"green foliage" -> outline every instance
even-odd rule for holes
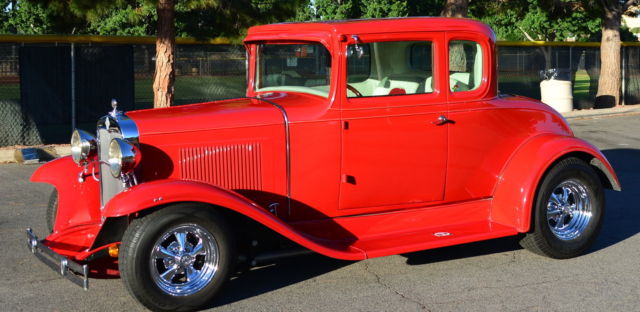
[[[140,36],[151,36],[155,34],[155,26],[157,22],[157,16],[155,6],[149,2],[139,1],[134,4],[128,4],[125,8],[117,10],[112,10],[101,15],[99,19],[89,21],[88,26],[85,32],[90,34],[105,35]]]
[[[417,12],[424,7],[419,0],[343,0],[339,1],[335,0],[307,0],[306,4],[302,5],[294,20],[299,21],[334,20],[356,19],[363,18],[373,18],[400,17],[407,16],[412,12]]]
[[[8,17],[0,19],[0,33],[41,34],[66,33],[108,35],[155,36],[157,22],[156,1],[149,0],[18,0],[16,8],[0,12],[0,17]],[[220,36],[235,37],[243,35],[247,28],[254,25],[283,21],[295,15],[301,1],[295,0],[284,1],[270,0],[186,0],[176,2],[176,36],[183,37],[211,38]],[[0,0],[0,4],[6,8],[11,1]]]
[[[34,3],[27,1],[2,1],[0,4],[5,8],[0,14],[0,33],[11,34],[46,34],[62,32],[66,33],[70,33],[82,27],[82,21],[72,14],[50,10],[45,4],[38,3]],[[11,3],[11,8],[8,7]]]
[[[301,21],[410,16],[438,16],[447,0],[291,0],[287,1],[267,0],[176,0],[176,36],[192,36],[200,38],[223,36],[239,38],[253,25],[292,20]],[[80,34],[154,36],[157,22],[156,0],[0,0],[0,33],[29,34],[75,33]],[[495,30],[499,40],[528,40],[528,36],[535,40],[560,41],[570,39],[583,41],[599,39],[603,10],[600,0],[469,0],[469,16],[489,24]]]
[[[372,18],[395,17],[403,17],[408,15],[408,6],[406,1],[382,0],[370,0],[361,2],[362,18]]]
[[[572,39],[579,41],[593,40],[595,34],[599,32],[601,23],[600,10],[596,7],[587,5],[589,1],[555,0],[505,0],[501,1],[487,0],[478,0],[470,3],[469,16],[483,21],[492,27],[500,40],[524,40],[561,41]]]
[[[407,0],[408,16],[439,16],[447,0]]]
[[[211,1],[203,1],[209,3],[209,7],[203,7],[203,5],[194,5],[190,2],[181,2],[176,5],[176,31],[178,36],[190,36],[199,38],[223,36],[230,37],[236,37],[244,35],[248,27],[259,24],[264,24],[285,21],[296,15],[296,11],[300,4],[300,1],[254,0],[228,0],[219,2],[213,6]]]
[[[357,0],[344,0],[340,1],[332,0],[315,0],[311,1],[307,1],[303,8],[296,16],[295,20],[300,21],[331,20],[339,20],[360,18],[361,14],[359,3],[361,2]]]

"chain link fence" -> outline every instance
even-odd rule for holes
[[[0,146],[66,143],[74,126],[93,131],[98,117],[109,110],[109,98],[117,97],[123,109],[144,109],[153,107],[152,87],[155,64],[155,46],[151,44],[121,44],[23,43],[0,43]],[[592,109],[597,88],[600,62],[599,47],[586,45],[549,45],[531,46],[524,43],[499,43],[498,51],[499,79],[499,90],[503,93],[517,94],[540,99],[541,70],[556,68],[559,79],[572,81],[574,109]],[[208,44],[185,44],[177,46],[176,61],[175,104],[178,105],[244,96],[246,90],[245,51],[242,45]],[[623,89],[622,100],[625,105],[640,103],[640,46],[625,46],[622,50]]]
[[[498,49],[499,79],[499,90],[503,93],[522,95],[540,100],[540,93],[541,71],[556,69],[558,79],[572,82],[574,109],[589,109],[593,107],[598,85],[600,62],[600,52],[599,47],[567,46],[542,46],[500,45]],[[623,104],[635,104],[624,100],[623,95]],[[631,48],[626,46],[623,50],[628,50]]]
[[[175,67],[176,73],[174,103],[179,105],[245,96],[246,88],[245,61],[245,48],[240,45],[177,45]],[[152,88],[155,65],[155,45],[133,45],[134,57],[135,95],[136,109],[149,108],[153,107],[153,93]]]
[[[19,45],[15,44],[0,44],[0,146],[4,146],[17,144],[30,145],[42,143],[41,139],[34,122],[23,109],[21,105],[19,66]]]
[[[98,118],[110,109],[110,98],[117,98],[121,109],[127,110],[153,108],[152,86],[155,67],[155,44],[116,44],[24,43],[0,43],[0,146],[49,144],[66,143],[74,127],[92,131]],[[181,105],[244,96],[246,89],[245,62],[244,46],[216,44],[194,45],[177,45],[176,58],[175,105]]]

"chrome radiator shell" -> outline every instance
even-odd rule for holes
[[[109,145],[112,139],[118,138],[126,140],[134,145],[139,146],[139,134],[138,129],[134,121],[129,118],[123,113],[118,111],[113,112],[100,118],[97,124],[98,154],[98,158],[100,163],[100,183],[101,205],[103,207],[115,196],[126,188],[126,183],[123,183],[122,177],[113,177],[110,171],[108,163],[108,155]]]

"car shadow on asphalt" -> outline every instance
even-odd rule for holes
[[[640,150],[632,149],[611,149],[602,151],[612,164],[618,176],[623,188],[623,192],[606,191],[606,211],[602,229],[593,246],[587,253],[595,252],[616,244],[640,232],[640,209],[635,208],[635,203],[640,202],[640,171],[637,166],[637,162],[640,158]],[[356,262],[338,260],[315,254],[282,260],[274,264],[253,269],[237,276],[228,282],[219,296],[208,308],[217,307],[263,294],[319,276],[352,264]],[[518,243],[522,235],[515,236],[403,254],[408,265],[420,265],[519,250],[523,248]]]
[[[623,191],[619,192],[606,189],[605,196],[606,202],[605,207],[606,209],[601,231],[593,245],[587,252],[587,254],[595,252],[616,244],[640,232],[640,210],[630,203],[640,203],[640,171],[637,164],[640,159],[640,150],[634,149],[610,149],[602,151],[611,163],[622,185]],[[404,255],[407,259],[407,265],[419,265],[485,255],[522,249],[518,242],[523,235],[509,237],[436,249],[421,251]]]
[[[589,252],[594,252],[616,244],[629,238],[640,232],[640,209],[638,209],[637,204],[640,200],[640,171],[638,165],[640,158],[640,150],[636,149],[611,149],[602,151],[612,165],[620,181],[622,188],[622,192],[619,192],[607,190],[605,194],[606,204],[605,216],[601,231],[593,246]]]
[[[239,301],[273,291],[282,288],[319,276],[355,263],[354,261],[347,261],[334,259],[317,254],[313,254],[283,259],[272,264],[259,267],[240,273],[227,282],[218,296],[206,309],[217,307]]]
[[[507,237],[478,242],[427,250],[404,254],[402,255],[407,258],[406,263],[410,265],[420,265],[460,259],[485,255],[512,251],[522,249],[519,244],[520,236]]]

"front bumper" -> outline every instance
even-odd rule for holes
[[[82,265],[54,251],[42,243],[33,232],[31,228],[27,228],[26,231],[28,243],[28,246],[32,253],[41,261],[75,284],[81,286],[84,290],[88,290],[89,283],[88,282],[89,268],[87,264]]]

